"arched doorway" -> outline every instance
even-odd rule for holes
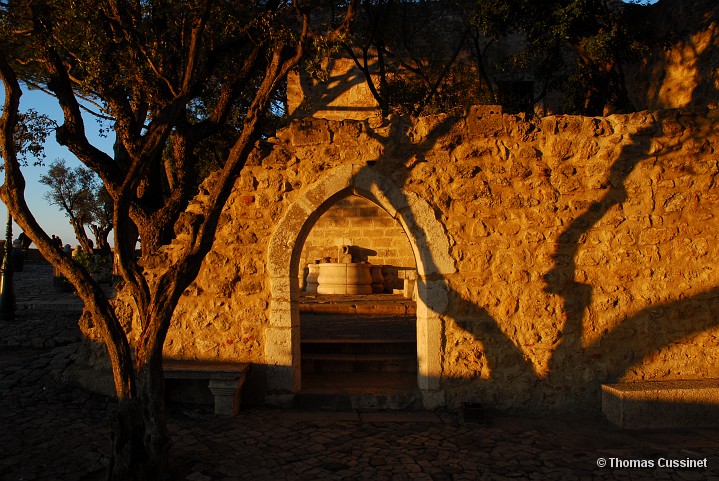
[[[313,226],[304,243],[299,265],[300,313],[301,395],[295,398],[295,405],[315,408],[338,409],[405,409],[418,407],[417,376],[416,309],[412,288],[416,271],[415,257],[406,234],[397,221],[378,206],[364,197],[348,192],[348,196],[338,200],[326,210]]]
[[[379,206],[398,222],[406,234],[413,251],[417,268],[417,383],[422,392],[423,404],[428,409],[444,404],[443,394],[440,389],[441,367],[441,315],[447,304],[448,291],[444,276],[456,271],[449,253],[449,244],[443,228],[429,205],[416,195],[403,191],[387,178],[369,166],[347,164],[331,170],[306,190],[288,207],[273,233],[268,250],[268,266],[271,294],[269,326],[265,336],[265,353],[269,390],[276,393],[295,393],[301,389],[301,373],[299,293],[298,275],[302,246],[318,218],[338,200],[352,194],[366,198]]]

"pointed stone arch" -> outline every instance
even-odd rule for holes
[[[374,202],[399,222],[407,236],[415,256],[418,276],[417,287],[417,338],[418,384],[423,393],[424,406],[430,409],[444,403],[443,394],[439,389],[441,373],[441,315],[447,306],[448,290],[444,276],[455,272],[454,262],[449,255],[449,243],[444,229],[427,202],[410,192],[405,192],[389,179],[368,166],[347,164],[330,170],[301,194],[287,209],[277,225],[270,239],[267,261],[271,294],[269,322],[265,337],[265,359],[268,366],[268,388],[274,392],[297,392],[301,385],[299,326],[299,292],[298,277],[299,259],[304,241],[318,218],[339,199],[354,194]]]

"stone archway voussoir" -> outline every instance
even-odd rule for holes
[[[366,166],[357,166],[357,169],[352,179],[352,185],[359,193],[374,202],[386,211],[391,217],[396,218],[398,211],[408,206],[406,194],[389,179]]]
[[[355,172],[355,166],[351,164],[344,164],[333,169],[320,179],[309,187],[302,197],[303,204],[312,213],[321,207],[326,201],[339,192],[347,188],[352,186],[353,177]]]

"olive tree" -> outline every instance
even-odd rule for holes
[[[118,480],[154,480],[166,478],[170,443],[165,418],[162,349],[178,299],[195,278],[213,242],[221,212],[236,179],[264,126],[273,114],[269,104],[288,71],[296,67],[309,47],[322,41],[317,37],[341,37],[355,11],[355,0],[338,4],[344,15],[339,22],[322,22],[312,15],[314,5],[312,1],[270,0],[231,1],[215,0],[109,0],[101,3],[88,0],[0,0],[0,77],[6,93],[0,123],[0,145],[5,177],[0,196],[18,223],[48,261],[72,283],[94,324],[100,329],[110,359],[118,402],[113,424],[113,447],[108,477]],[[25,184],[13,135],[19,121],[18,107],[24,83],[52,94],[62,109],[62,121],[55,131],[57,142],[67,147],[80,162],[98,175],[112,200],[115,250],[119,272],[134,301],[134,314],[142,327],[136,343],[131,347],[120,314],[86,270],[55,246],[33,216],[24,198]],[[200,145],[220,136],[226,148],[213,164],[215,170],[203,211],[193,217],[193,239],[174,263],[158,278],[147,277],[134,253],[138,235],[145,255],[173,242],[175,222],[197,192]],[[81,108],[88,105],[111,122],[116,139],[112,156],[91,143]]]
[[[107,217],[103,215],[109,199],[102,196],[105,191],[101,186],[99,180],[91,170],[82,166],[69,167],[64,159],[58,159],[51,164],[47,174],[41,176],[40,182],[51,189],[45,193],[44,198],[52,205],[58,206],[68,218],[78,241],[85,252],[93,252],[94,247],[85,230],[85,226],[94,226],[96,241],[101,245],[107,245],[106,238],[110,231],[106,228],[111,226],[111,219],[108,227]]]

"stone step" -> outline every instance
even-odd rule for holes
[[[304,409],[314,409],[340,411],[361,410],[365,411],[384,410],[413,410],[422,409],[421,394],[417,387],[416,373],[409,372],[379,373],[342,373],[308,374],[302,373],[302,391],[296,394],[294,400],[294,407]]]
[[[416,303],[399,295],[385,294],[363,295],[323,295],[319,294],[309,295],[302,294],[300,298],[300,313],[305,314],[330,314],[353,315],[392,315],[397,316],[416,315]]]
[[[698,380],[644,381],[602,385],[602,410],[609,421],[620,427],[628,429],[667,428],[696,428],[719,427],[719,379]]]
[[[417,312],[415,306],[410,306],[403,304],[379,304],[359,303],[354,305],[350,304],[328,304],[314,304],[300,305],[300,312],[303,314],[344,314],[367,315],[394,315],[398,316],[413,315]]]
[[[382,373],[387,372],[416,372],[417,368],[416,354],[390,353],[310,353],[302,355],[302,373],[337,373],[370,372]]]
[[[416,342],[412,340],[359,340],[338,342],[336,339],[328,342],[321,341],[301,342],[301,351],[302,355],[316,354],[354,354],[359,355],[382,354],[404,354],[416,356]]]

